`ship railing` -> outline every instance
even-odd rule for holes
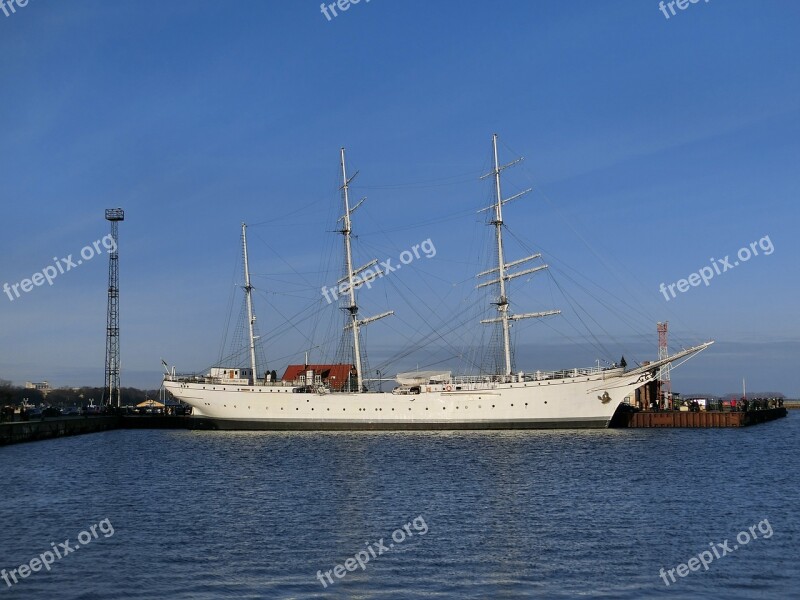
[[[616,367],[589,367],[585,368],[576,368],[554,371],[543,371],[525,372],[509,375],[494,375],[458,376],[452,377],[450,383],[453,385],[483,385],[490,386],[494,384],[507,383],[513,383],[559,379],[571,378],[594,375],[619,371],[622,368]]]
[[[197,383],[215,385],[233,385],[255,387],[297,387],[296,382],[276,381],[265,382],[262,380],[257,381],[254,385],[247,383],[243,383],[244,380],[240,380],[221,377],[215,377],[194,373],[179,373],[177,374],[165,374],[163,378],[167,381],[172,381],[186,383]]]
[[[605,367],[590,367],[586,368],[576,368],[554,371],[537,371],[525,374],[525,381],[537,381],[570,378],[595,375],[607,372],[616,369]]]

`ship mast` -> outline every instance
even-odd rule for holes
[[[388,311],[374,316],[359,320],[355,292],[357,288],[383,274],[379,267],[371,268],[378,263],[376,259],[357,269],[353,269],[351,241],[351,214],[363,203],[364,199],[360,200],[351,210],[349,198],[349,187],[357,172],[348,180],[345,162],[345,148],[341,147],[340,152],[341,171],[343,183],[341,187],[344,207],[344,215],[340,219],[343,223],[343,227],[339,232],[344,235],[345,257],[345,276],[337,282],[341,287],[342,283],[347,282],[346,289],[350,304],[345,307],[348,312],[348,322],[345,329],[352,329],[353,341],[354,363],[356,373],[355,390],[349,390],[360,392],[362,388],[363,374],[360,343],[360,327],[367,324],[393,314],[395,311]]]
[[[510,322],[530,318],[538,318],[558,314],[561,310],[552,310],[533,313],[509,314],[509,301],[506,283],[512,279],[548,268],[548,264],[510,273],[510,270],[527,262],[542,257],[538,253],[509,263],[505,262],[503,243],[503,227],[502,206],[530,192],[531,187],[506,199],[502,199],[500,174],[505,169],[522,161],[522,157],[500,167],[497,146],[497,134],[492,135],[493,148],[494,169],[480,178],[494,177],[494,187],[495,203],[491,206],[485,208],[478,212],[494,210],[494,219],[489,223],[495,226],[497,254],[497,267],[479,273],[476,277],[481,277],[497,272],[498,278],[485,281],[475,287],[479,288],[497,284],[499,288],[499,299],[494,303],[497,307],[499,316],[494,318],[481,320],[482,324],[501,323],[503,343],[504,375],[510,377],[513,369],[511,354],[510,329]]]
[[[254,326],[256,318],[253,311],[252,300],[252,288],[250,280],[249,266],[246,235],[246,224],[242,222],[242,239],[244,263],[244,277],[245,283],[243,288],[245,292],[248,321],[249,345],[249,349],[251,373],[251,385],[254,385],[257,378],[256,370],[255,343]]]

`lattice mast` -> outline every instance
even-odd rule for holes
[[[507,281],[548,268],[547,264],[514,272],[509,271],[523,264],[541,257],[539,253],[508,263],[505,262],[503,243],[503,225],[502,206],[530,192],[531,187],[506,199],[502,199],[500,172],[524,160],[520,158],[502,166],[499,163],[497,144],[497,134],[492,135],[493,148],[494,169],[480,178],[494,177],[494,189],[495,203],[477,212],[494,211],[494,219],[489,223],[495,227],[497,256],[497,267],[479,273],[476,277],[481,277],[497,272],[498,278],[477,284],[476,288],[498,285],[499,297],[495,303],[499,317],[481,320],[482,324],[499,323],[501,327],[503,350],[504,375],[509,378],[513,371],[510,336],[510,323],[514,321],[530,318],[539,318],[556,314],[560,314],[561,310],[552,310],[533,313],[509,314],[510,301],[507,292]]]
[[[242,222],[242,241],[244,272],[244,284],[243,289],[245,294],[248,324],[248,335],[249,351],[251,374],[251,385],[254,385],[257,379],[256,363],[255,342],[256,338],[254,333],[254,329],[256,318],[253,310],[252,299],[252,288],[250,278],[246,232],[247,225]]]
[[[109,255],[107,320],[105,363],[105,378],[102,405],[111,408],[119,408],[121,399],[120,384],[120,352],[119,329],[119,281],[118,258],[118,223],[124,220],[124,210],[119,208],[105,210],[105,219],[110,222],[112,245]]]
[[[658,353],[659,361],[669,357],[668,342],[668,322],[657,322],[658,340]],[[669,406],[672,400],[670,374],[670,363],[662,365],[659,369],[658,378],[661,383],[661,388],[666,402]]]
[[[395,313],[393,310],[359,320],[356,296],[356,289],[383,274],[379,267],[371,268],[378,264],[377,258],[357,269],[353,269],[351,238],[352,227],[351,216],[353,212],[361,206],[365,199],[361,199],[351,210],[350,206],[349,193],[350,184],[357,175],[357,171],[349,180],[346,173],[345,154],[345,148],[341,147],[340,152],[340,160],[343,185],[341,186],[344,215],[339,219],[343,224],[342,229],[338,231],[344,236],[345,275],[336,283],[340,286],[346,282],[346,291],[348,304],[344,308],[348,313],[348,317],[345,332],[350,329],[352,333],[355,374],[355,381],[350,391],[362,391],[363,373],[360,339],[360,327]]]

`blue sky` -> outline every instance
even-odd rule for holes
[[[514,327],[517,367],[528,370],[590,365],[596,360],[648,360],[656,353],[655,321],[669,320],[674,348],[713,338],[717,344],[673,374],[676,390],[734,392],[746,376],[749,387],[800,396],[800,326],[796,317],[800,136],[799,5],[791,1],[702,1],[666,19],[654,1],[444,2],[364,0],[328,22],[316,2],[121,2],[32,0],[7,17],[0,12],[0,155],[0,197],[3,213],[0,241],[0,283],[15,284],[107,234],[104,208],[120,206],[127,210],[120,236],[123,385],[157,387],[162,356],[181,370],[203,369],[217,361],[235,279],[240,222],[249,222],[257,308],[270,369],[301,360],[306,347],[321,361],[340,321],[335,306],[323,306],[319,287],[335,282],[340,240],[332,231],[338,214],[338,148],[347,147],[349,169],[360,171],[352,193],[369,198],[355,216],[357,261],[383,260],[429,238],[438,250],[434,258],[417,260],[360,295],[365,316],[393,307],[397,315],[371,326],[367,338],[373,364],[392,372],[427,365],[462,367],[457,350],[481,344],[485,337],[465,307],[476,307],[473,275],[487,259],[486,226],[475,211],[488,203],[491,189],[478,178],[489,165],[491,133],[500,134],[501,160],[526,159],[503,180],[508,195],[532,185],[535,193],[508,205],[509,259],[541,249],[551,272],[514,285],[512,300],[518,313],[560,307],[564,315]],[[107,263],[103,254],[12,300],[0,295],[0,377],[18,382],[47,379],[57,385],[102,384]],[[658,286],[675,282],[767,235],[774,248],[666,302]],[[433,329],[449,333],[427,347],[415,347]],[[297,327],[283,328],[283,317],[302,313]],[[383,365],[405,347],[407,355]]]

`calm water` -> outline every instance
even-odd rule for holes
[[[10,588],[0,579],[0,598],[188,598],[570,598],[578,596],[608,598],[775,598],[797,596],[800,521],[795,503],[800,485],[800,412],[790,412],[789,419],[740,430],[615,430],[586,432],[286,433],[151,431],[120,431],[0,448],[0,568],[13,569],[65,541],[76,547],[80,531],[87,544]],[[768,539],[756,527],[757,539],[666,587],[658,570],[672,568],[709,549],[709,542],[736,544],[736,534],[760,522],[774,534]],[[377,553],[365,565],[324,587],[316,577],[369,546]],[[379,556],[379,539],[388,547],[408,523],[412,534]]]

